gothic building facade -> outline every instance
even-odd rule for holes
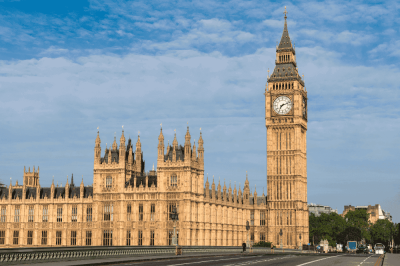
[[[247,173],[243,188],[230,185],[210,183],[204,176],[204,145],[201,132],[197,143],[191,144],[191,136],[188,127],[183,145],[179,145],[175,135],[172,145],[165,146],[162,128],[159,133],[156,169],[146,172],[139,135],[135,147],[130,138],[126,141],[123,130],[118,144],[116,138],[110,148],[106,148],[102,157],[99,131],[95,140],[94,157],[93,186],[84,186],[83,181],[76,187],[72,178],[63,187],[52,183],[51,187],[40,187],[39,170],[24,169],[23,183],[0,188],[0,247],[59,246],[77,246],[166,245],[172,245],[173,229],[175,223],[179,245],[212,246],[239,246],[248,240],[252,242],[267,241],[289,248],[300,247],[302,236],[308,240],[307,184],[306,163],[307,97],[303,81],[299,76],[296,66],[295,51],[288,34],[285,14],[285,24],[281,42],[277,48],[276,67],[265,88],[267,141],[267,195],[258,195],[256,190],[251,194]],[[176,210],[179,220],[173,221],[170,216]],[[246,231],[246,222],[250,224],[250,230]]]

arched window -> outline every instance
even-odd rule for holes
[[[107,176],[106,179],[106,188],[108,189],[112,188],[112,177],[111,176]]]
[[[172,187],[177,187],[178,182],[177,181],[177,175],[175,174],[174,173],[171,177],[170,183]]]

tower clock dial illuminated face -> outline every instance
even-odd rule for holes
[[[273,108],[276,113],[280,115],[284,115],[288,113],[291,109],[292,107],[292,103],[289,97],[285,96],[278,96],[280,97],[276,98],[273,104]]]

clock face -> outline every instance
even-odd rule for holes
[[[292,103],[289,97],[285,96],[278,96],[280,97],[276,98],[273,104],[273,108],[276,113],[281,115],[285,115],[286,114],[290,111],[292,107]]]

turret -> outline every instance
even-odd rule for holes
[[[71,182],[70,186],[73,187],[74,187],[73,173],[72,172],[71,178]]]
[[[255,185],[254,199],[254,205],[257,205],[257,196],[256,187]]]
[[[173,154],[172,158],[173,156],[172,160],[174,163],[177,159],[176,158],[176,151],[178,147],[178,144],[176,136],[176,132],[175,131],[174,137],[173,144],[172,142],[173,148]]]
[[[142,153],[141,148],[140,135],[138,135],[138,139],[136,145],[135,160],[136,158],[136,172],[137,172],[141,173],[142,171]]]
[[[108,163],[111,164],[112,162],[112,151],[111,147],[108,151]]]
[[[204,163],[204,149],[203,144],[202,133],[200,130],[200,136],[198,142],[198,160],[202,166]]]
[[[189,131],[189,127],[187,127],[187,131],[185,137],[185,143],[184,147],[185,151],[184,154],[185,152],[185,159],[183,159],[187,162],[189,162],[191,158],[191,143],[190,141],[191,137]]]
[[[210,196],[209,191],[209,186],[208,175],[207,173],[207,177],[205,185],[205,196],[208,200]]]
[[[68,175],[67,177],[67,181],[65,187],[65,199],[68,199],[69,197],[69,190]]]
[[[239,194],[238,192],[239,205],[243,204],[243,201],[241,187],[239,183]]]
[[[246,172],[246,179],[243,191],[243,200],[244,204],[248,205],[247,204],[249,203],[249,199],[250,191],[248,177],[247,170]]]
[[[231,204],[232,200],[232,193],[231,182],[229,183],[228,196],[228,200]]]
[[[236,184],[236,180],[235,183],[233,193],[233,200],[236,205],[237,203],[237,195]]]
[[[116,136],[115,134],[114,139],[112,146],[112,150],[115,151],[117,150],[118,146],[116,140]]]
[[[54,198],[55,190],[54,180],[54,176],[53,175],[53,180],[52,181],[50,195],[49,194],[50,199],[53,199]]]
[[[161,126],[160,133],[160,134],[158,138],[159,143],[158,144],[158,164],[164,161],[164,137],[162,132],[162,128]]]
[[[197,155],[196,148],[195,139],[194,142],[192,152],[192,161],[196,161],[197,159]]]
[[[219,200],[221,200],[221,190],[220,179],[219,177],[219,182],[217,187],[218,199]]]
[[[213,175],[213,180],[211,188],[212,188],[211,192],[212,194],[212,198],[215,202],[216,197],[215,190],[215,186],[214,177]]]
[[[128,159],[128,163],[131,165],[133,165],[133,148],[131,144],[131,140],[129,138],[128,143],[129,148]]]
[[[99,136],[99,132],[98,130],[96,140],[95,140],[94,157],[94,164],[100,164],[101,162],[101,145],[100,147],[101,141]]]
[[[123,125],[122,127],[122,133],[120,138],[120,142],[119,159],[119,163],[123,165],[125,165],[125,158],[126,154],[125,143],[126,140],[125,139]]]
[[[80,186],[80,199],[83,199],[84,195],[84,189],[83,176],[82,179]]]
[[[226,194],[227,190],[226,184],[224,179],[223,193],[223,200],[226,201],[227,201],[227,192]]]

